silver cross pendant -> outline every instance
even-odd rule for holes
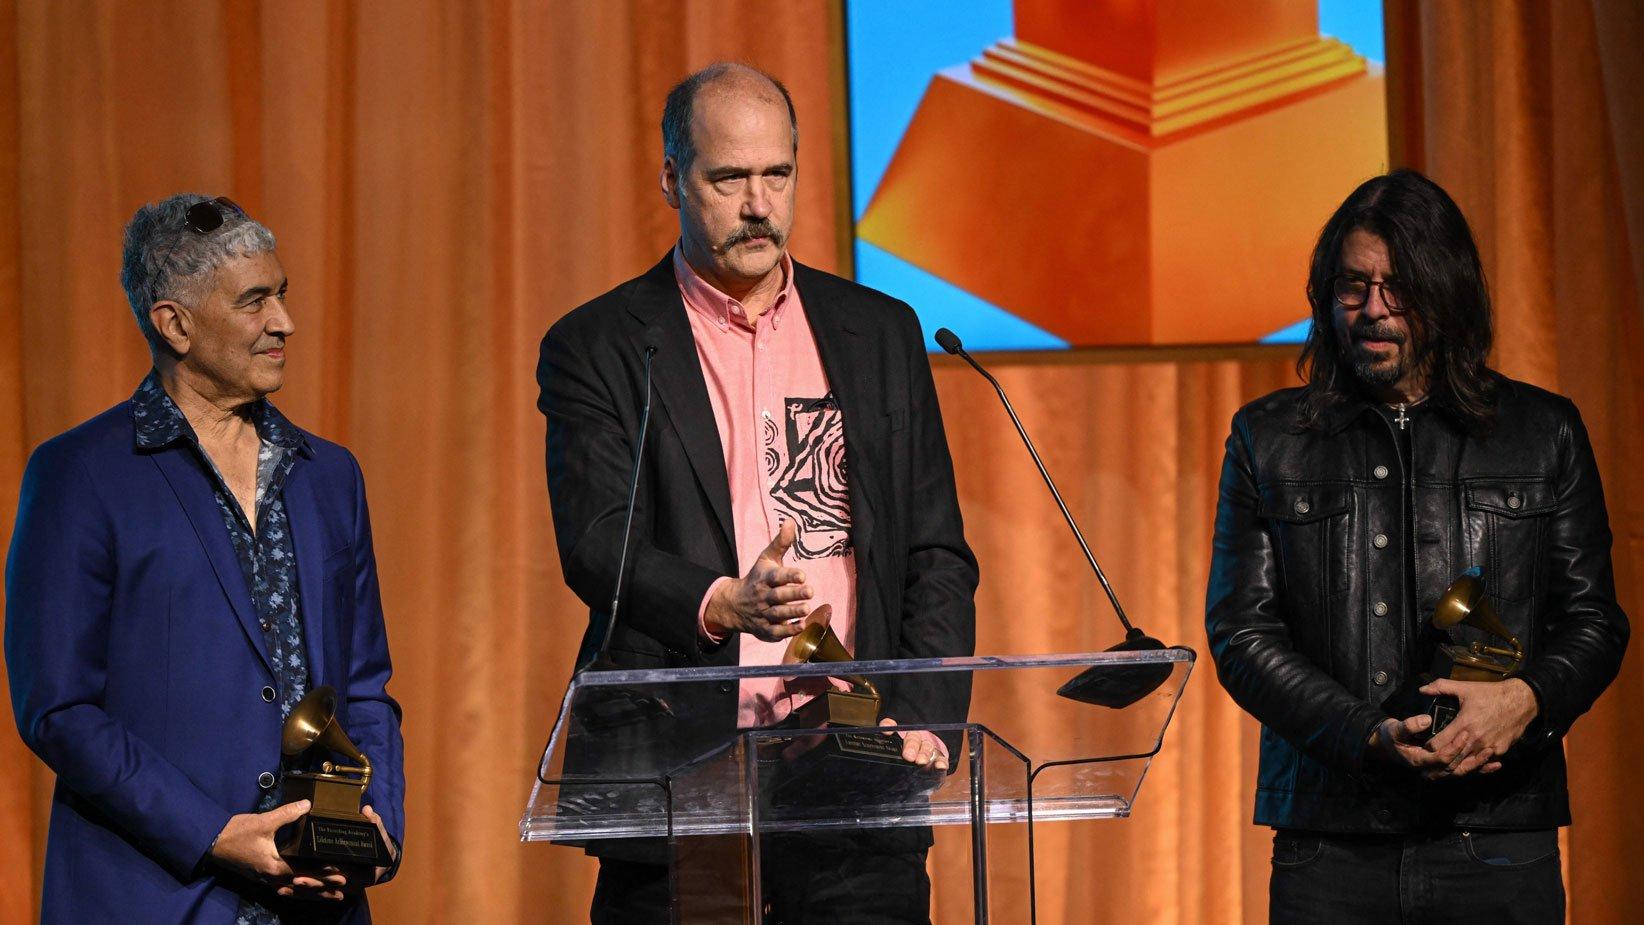
[[[1395,418],[1395,423],[1397,423],[1401,431],[1405,429],[1409,419],[1405,413],[1405,403],[1400,402],[1397,407],[1398,414]]]

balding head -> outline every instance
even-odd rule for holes
[[[659,177],[662,196],[680,214],[681,250],[686,262],[720,291],[739,300],[751,296],[756,304],[779,289],[784,276],[783,258],[793,220],[797,174],[797,124],[789,93],[773,77],[741,64],[716,64],[686,78],[669,94],[663,120],[665,154]]]
[[[672,160],[680,172],[687,170],[695,157],[698,143],[694,135],[698,100],[722,96],[780,103],[786,108],[792,136],[793,148],[796,155],[798,142],[797,116],[789,92],[776,78],[748,65],[734,62],[718,62],[691,74],[672,88],[667,97],[661,124],[664,156]]]

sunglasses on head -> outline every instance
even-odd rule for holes
[[[246,213],[237,203],[224,195],[213,199],[197,203],[189,207],[185,213],[185,225],[194,232],[200,234],[207,234],[221,227],[225,222],[230,214],[244,217]]]

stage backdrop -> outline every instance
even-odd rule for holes
[[[857,279],[912,303],[928,332],[945,325],[962,335],[970,350],[1065,349],[1070,346],[1301,343],[1310,325],[1302,292],[1270,286],[1270,267],[1305,262],[1318,233],[1318,215],[1342,200],[1340,191],[1388,164],[1382,12],[1379,0],[1243,0],[1237,3],[1137,3],[1132,0],[850,0],[846,4],[851,183]],[[1239,310],[1205,313],[1204,305],[1225,303],[1234,294]]]
[[[373,895],[382,922],[575,922],[584,919],[595,867],[571,849],[518,845],[515,826],[584,621],[584,607],[562,588],[547,511],[533,369],[540,334],[567,309],[649,266],[674,238],[674,219],[656,192],[659,102],[679,75],[719,57],[741,57],[781,75],[793,89],[804,130],[796,255],[845,273],[843,166],[828,138],[842,126],[841,10],[827,2],[376,3],[215,0],[154,4],[0,1],[0,542],[8,536],[22,466],[32,446],[129,395],[147,363],[117,283],[120,226],[138,204],[184,188],[232,195],[275,229],[292,282],[291,378],[277,402],[297,422],[353,448],[367,473],[408,750],[408,858],[398,881]],[[1572,395],[1584,410],[1606,479],[1624,605],[1641,613],[1640,515],[1644,513],[1640,194],[1640,12],[1623,1],[1391,5],[1387,77],[1393,162],[1423,166],[1455,192],[1475,224],[1498,297],[1502,369]],[[1135,618],[1155,634],[1204,650],[1201,615],[1216,478],[1227,419],[1241,402],[1294,380],[1282,355],[1075,353],[995,362]],[[1040,868],[1043,922],[1255,922],[1264,919],[1268,833],[1249,826],[1256,729],[1221,692],[1202,660],[1131,821],[1045,827]],[[984,383],[943,361],[937,371],[970,536],[983,565],[978,649],[995,654],[1097,648],[1115,640],[1103,603]],[[1621,922],[1644,898],[1632,871],[1644,815],[1627,795],[1628,756],[1644,746],[1635,705],[1643,682],[1636,658],[1569,742],[1577,819],[1568,859],[1574,921]],[[0,922],[31,917],[43,858],[50,776],[11,733],[0,733]],[[938,921],[961,921],[969,887],[940,869],[965,859],[946,839],[935,854]],[[1302,267],[1273,266],[1271,286],[1300,291]],[[1231,296],[1204,312],[1237,311]]]

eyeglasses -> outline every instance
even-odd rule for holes
[[[1391,313],[1403,313],[1403,290],[1395,279],[1371,280],[1354,274],[1337,274],[1331,278],[1332,291],[1336,301],[1345,307],[1358,307],[1366,304],[1373,288],[1380,287],[1383,303]]]
[[[191,230],[200,234],[207,234],[221,227],[231,213],[245,218],[246,212],[231,199],[224,195],[213,199],[197,203],[189,207],[185,213],[185,225]]]

